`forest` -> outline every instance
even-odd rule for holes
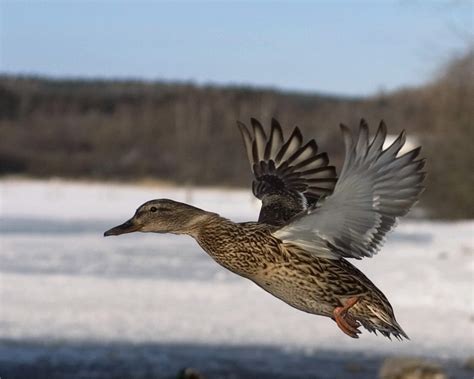
[[[33,177],[59,177],[91,180],[130,181],[155,180],[186,185],[248,186],[251,179],[247,160],[236,125],[236,119],[248,124],[251,116],[268,125],[272,117],[277,118],[287,132],[297,124],[307,139],[315,138],[321,151],[327,151],[333,163],[339,168],[343,160],[343,145],[338,124],[343,123],[355,128],[361,118],[366,118],[373,132],[382,118],[393,135],[404,129],[423,146],[422,154],[427,160],[427,188],[421,203],[430,218],[457,219],[474,217],[472,146],[474,139],[474,114],[472,103],[474,96],[474,52],[470,51],[447,62],[428,83],[421,87],[404,89],[368,97],[344,97],[331,95],[287,92],[273,88],[258,88],[239,86],[228,87],[187,83],[122,80],[62,79],[41,77],[0,75],[0,175],[17,175]]]

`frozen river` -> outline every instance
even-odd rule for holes
[[[254,220],[258,214],[258,205],[249,192],[224,190],[184,190],[179,188],[3,179],[0,185],[0,378],[43,378],[174,377],[182,367],[196,367],[210,378],[292,378],[375,377],[383,358],[389,356],[423,356],[440,362],[459,377],[473,376],[460,368],[460,362],[474,354],[474,315],[473,292],[474,262],[474,222],[442,223],[403,220],[377,257],[354,262],[389,297],[399,322],[412,340],[398,343],[364,331],[360,339],[353,340],[341,333],[332,320],[299,312],[263,291],[250,282],[234,275],[217,265],[190,238],[164,235],[138,234],[104,239],[102,232],[128,219],[140,204],[153,198],[166,197],[189,202],[237,221]]]

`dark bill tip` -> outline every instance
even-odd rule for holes
[[[141,224],[137,224],[132,221],[134,219],[131,219],[122,224],[112,228],[108,230],[104,233],[104,237],[111,236],[121,235],[122,234],[134,232],[139,230],[143,227],[142,226]]]

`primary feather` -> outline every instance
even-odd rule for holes
[[[362,119],[358,135],[355,139],[347,127],[341,125],[345,146],[346,155],[342,170],[332,195],[316,206],[297,216],[291,222],[274,233],[277,238],[304,248],[321,257],[338,259],[342,257],[356,258],[369,257],[377,253],[382,245],[386,235],[394,226],[398,217],[405,215],[415,203],[423,189],[422,182],[425,175],[421,170],[424,165],[424,160],[417,160],[420,149],[415,149],[401,156],[397,156],[405,141],[405,132],[401,133],[391,146],[384,150],[383,145],[386,138],[386,127],[382,121],[375,136],[370,142],[367,123]]]

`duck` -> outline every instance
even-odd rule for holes
[[[368,123],[362,119],[356,132],[344,125],[340,125],[345,148],[345,157],[339,177],[326,152],[320,152],[315,139],[304,142],[300,129],[296,126],[286,139],[282,127],[276,119],[272,119],[268,132],[257,119],[251,118],[249,127],[237,121],[253,175],[252,192],[262,203],[258,220],[238,223],[212,212],[169,199],[150,200],[141,205],[129,220],[106,231],[103,236],[116,236],[134,232],[171,233],[191,236],[215,262],[234,273],[253,282],[267,292],[300,311],[331,318],[344,334],[357,339],[363,326],[367,331],[401,339],[410,339],[396,320],[393,309],[386,296],[357,268],[348,260],[371,257],[380,251],[387,235],[395,226],[398,219],[406,214],[418,200],[423,189],[425,159],[419,158],[421,146],[400,155],[406,140],[405,130],[386,149],[387,128],[382,120],[374,136],[370,139]]]

